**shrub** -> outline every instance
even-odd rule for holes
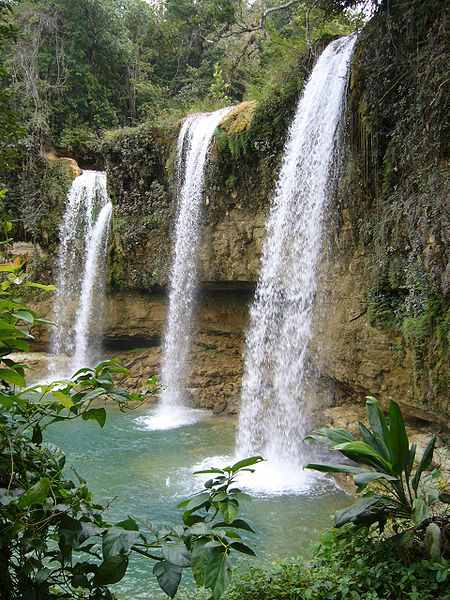
[[[450,567],[448,562],[443,563],[421,560],[411,551],[400,553],[396,545],[376,534],[370,534],[367,529],[356,531],[354,527],[347,527],[341,530],[332,530],[323,535],[321,544],[316,550],[312,563],[306,564],[300,560],[287,560],[278,563],[269,568],[251,568],[243,575],[236,577],[225,594],[223,600],[437,600],[450,600],[447,579]],[[201,591],[183,596],[183,600],[206,600]]]

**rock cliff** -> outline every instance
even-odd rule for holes
[[[449,309],[450,272],[448,250],[450,231],[446,145],[445,51],[444,2],[437,2],[425,9],[417,0],[405,6],[393,2],[389,12],[379,13],[360,34],[354,58],[345,120],[339,155],[340,177],[330,203],[317,304],[311,361],[319,374],[321,397],[331,404],[352,397],[359,402],[366,393],[398,400],[411,415],[448,425],[450,414],[448,387]],[[192,357],[194,369],[190,386],[196,404],[235,411],[242,368],[242,351],[249,304],[257,280],[264,229],[287,129],[306,73],[315,57],[309,56],[299,61],[299,70],[287,81],[283,92],[260,104],[242,103],[217,129],[206,180],[200,265],[201,285],[197,330]],[[115,205],[110,263],[110,296],[107,314],[106,342],[111,350],[123,352],[133,371],[129,383],[138,388],[159,365],[161,336],[163,331],[175,201],[175,148],[178,127],[141,126],[108,134],[103,145],[111,197]]]

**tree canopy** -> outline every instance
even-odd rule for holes
[[[40,149],[48,145],[81,155],[100,131],[129,125],[171,108],[185,111],[204,102],[227,98],[234,102],[253,95],[264,87],[261,76],[263,69],[266,81],[271,81],[284,62],[284,69],[290,68],[297,52],[301,51],[324,34],[342,34],[355,27],[355,15],[345,13],[345,7],[355,5],[353,0],[294,1],[289,2],[256,0],[253,4],[243,0],[168,0],[152,3],[142,0],[10,0],[3,0],[4,24],[13,35],[2,49],[3,65],[7,72],[8,94],[13,96],[26,124],[28,145]]]

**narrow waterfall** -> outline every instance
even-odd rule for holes
[[[162,393],[157,419],[160,427],[172,427],[191,422],[193,418],[192,412],[187,411],[186,386],[188,371],[188,357],[191,346],[191,334],[195,303],[197,283],[197,261],[200,242],[200,235],[205,169],[211,142],[215,129],[230,109],[222,109],[212,113],[196,114],[187,117],[180,131],[177,147],[177,176],[179,187],[173,256],[170,277],[169,306],[165,333],[161,373]]]
[[[104,277],[104,259],[106,255],[109,227],[112,211],[112,205],[109,201],[102,207],[87,243],[85,266],[80,298],[80,302],[75,324],[75,351],[73,361],[73,369],[76,370],[84,366],[88,366],[94,356],[88,351],[91,347],[94,351],[99,349],[91,346],[90,338],[95,299],[97,303],[102,301],[103,297]],[[101,305],[97,304],[95,308],[98,314]],[[96,291],[98,295],[94,298]]]
[[[105,173],[86,170],[74,180],[68,195],[62,224],[60,230],[60,242],[57,269],[57,289],[53,309],[55,325],[51,339],[51,349],[53,357],[50,370],[52,376],[67,376],[80,367],[85,366],[97,358],[90,343],[94,322],[97,330],[101,320],[102,299],[104,292],[104,272],[106,261],[107,243],[112,206],[108,198]],[[59,365],[62,356],[69,357],[64,366]]]
[[[260,276],[251,310],[249,329],[247,333],[240,419],[238,431],[237,446],[239,456],[260,453],[273,465],[280,478],[284,467],[288,468],[287,478],[295,475],[294,470],[302,465],[302,441],[304,437],[307,413],[305,396],[307,357],[312,331],[312,312],[316,290],[316,272],[322,246],[323,224],[333,171],[333,159],[338,130],[342,115],[349,72],[349,67],[356,36],[352,35],[332,42],[322,53],[313,70],[298,104],[285,147],[283,161],[266,230]]]

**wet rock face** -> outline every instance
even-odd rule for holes
[[[176,149],[177,127],[165,133],[151,128],[141,127],[119,133],[104,142],[109,192],[114,204],[114,210],[111,258],[111,283],[114,288],[126,290],[146,290],[165,287],[169,279],[173,230],[177,195]],[[202,219],[202,241],[199,256],[199,280],[205,283],[238,282],[255,282],[258,276],[260,255],[265,223],[270,203],[270,192],[274,183],[273,165],[278,161],[278,152],[267,158],[265,149],[260,151],[256,148],[238,161],[230,155],[228,148],[221,149],[216,139],[210,151],[210,159],[206,174],[205,194]],[[245,134],[253,115],[254,103],[242,103],[243,111],[236,114],[241,117],[248,115],[237,135]]]
[[[210,409],[218,413],[224,412],[229,414],[237,412],[242,372],[242,353],[248,309],[251,294],[251,290],[229,291],[210,290],[201,294],[198,306],[198,320],[195,328],[191,358],[191,375],[189,381],[188,397],[194,406]],[[162,356],[161,340],[163,335],[167,302],[164,295],[139,293],[114,293],[108,300],[106,310],[106,354],[117,356],[129,370],[129,374],[122,383],[127,387],[140,392],[145,391],[147,379],[154,374],[158,375]],[[116,348],[110,347],[111,341],[116,341]]]
[[[333,198],[325,243],[324,257],[320,266],[312,360],[320,376],[331,383],[321,395],[321,401],[333,404],[349,397],[362,397],[370,392],[384,399],[395,398],[413,416],[422,415],[445,424],[449,417],[449,402],[445,388],[433,383],[432,369],[424,360],[420,365],[414,348],[406,342],[401,323],[376,321],[371,293],[379,286],[377,239],[361,237],[361,222],[376,223],[380,220],[379,206],[359,181],[359,162],[367,159],[353,150],[348,150],[342,190]],[[228,306],[234,305],[236,312],[228,322],[223,312],[223,297],[214,293],[200,310],[200,320],[192,354],[191,394],[195,404],[233,412],[237,406],[242,365],[242,352],[249,295],[242,303],[242,293],[252,289],[257,281],[266,220],[276,171],[272,171],[272,187],[267,179],[267,167],[263,154],[254,154],[255,168],[241,173],[242,164],[233,166],[240,174],[230,187],[217,185],[227,180],[219,165],[221,158],[213,153],[203,217],[203,238],[199,258],[201,288],[226,289]],[[164,287],[167,283],[170,262],[172,222],[175,208],[173,190],[170,185],[170,150],[154,141],[147,151],[160,158],[145,161],[145,153],[139,158],[143,171],[127,172],[122,159],[109,168],[109,182],[116,202],[111,263],[111,282],[115,291],[107,308],[106,345],[118,351],[134,346],[146,346],[133,363],[130,384],[139,388],[151,372],[158,371],[165,315]],[[397,255],[387,257],[383,268],[403,270],[409,264],[407,256],[400,264]],[[434,244],[434,265],[445,262],[441,244]],[[445,356],[441,355],[437,361],[441,374],[445,369]],[[407,289],[405,283],[400,282],[395,300]],[[355,216],[361,211],[361,202],[366,204],[364,217]],[[429,256],[429,247],[424,245],[423,256]],[[234,173],[229,164],[225,171]],[[388,202],[383,210],[390,211]]]
[[[310,358],[321,380],[329,383],[319,392],[322,400],[331,404],[372,393],[384,400],[395,398],[413,415],[448,423],[450,415],[450,394],[448,389],[450,320],[448,186],[445,127],[445,49],[442,3],[437,3],[424,21],[420,1],[413,1],[405,14],[396,6],[386,15],[380,11],[359,36],[350,83],[340,186],[331,199],[324,256],[320,266],[314,339]],[[242,302],[243,290],[251,290],[258,278],[264,230],[284,142],[301,85],[298,74],[293,85],[286,86],[286,93],[267,102],[265,106],[243,105],[217,131],[205,183],[202,244],[199,257],[201,289],[227,290],[227,306],[235,306],[226,317],[223,311],[224,300],[216,293],[202,309],[192,355],[193,377],[191,384],[193,401],[214,406],[235,402],[242,368],[242,349],[249,296]],[[108,309],[107,343],[125,346],[133,340],[147,346],[148,367],[159,365],[157,345],[163,333],[165,309],[162,292],[167,284],[170,262],[173,219],[176,208],[175,151],[178,128],[163,132],[145,126],[118,134],[104,144],[110,192],[115,204],[111,259],[111,285],[118,294]]]

